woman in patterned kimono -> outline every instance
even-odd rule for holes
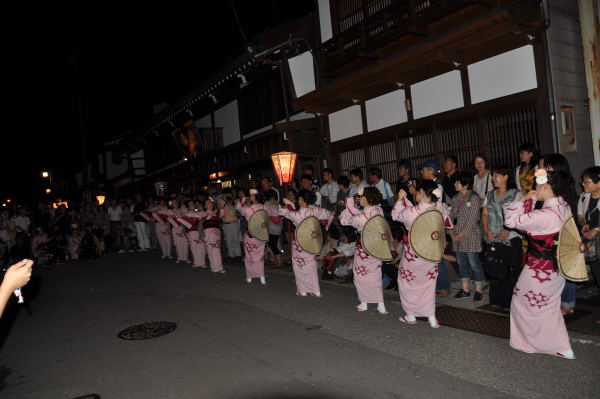
[[[318,273],[317,256],[307,252],[302,249],[293,236],[292,249],[292,263],[297,289],[296,295],[303,296],[311,295],[312,296],[321,297]],[[325,209],[314,206],[316,199],[316,195],[310,191],[303,189],[298,194],[299,210],[289,210],[295,205],[287,199],[282,200],[287,207],[279,207],[279,215],[283,216],[292,222],[296,228],[303,220],[312,216],[316,217],[327,230],[333,218],[333,213]]]
[[[168,216],[163,212],[169,211],[165,200],[160,200],[159,205],[155,208],[151,209],[152,216],[157,222],[155,225],[156,234],[162,254],[162,259],[167,258],[172,259],[171,253],[172,247],[172,238],[170,224],[168,221]]]
[[[189,248],[188,240],[186,236],[184,226],[176,219],[183,216],[187,211],[187,209],[177,201],[175,200],[171,201],[172,210],[164,210],[159,213],[168,216],[168,220],[172,227],[172,236],[176,251],[177,257],[176,263],[184,262],[191,263],[188,258]]]
[[[220,219],[222,218],[223,214],[220,208],[216,206],[213,199],[210,197],[204,201],[205,217],[203,223],[204,239],[210,263],[211,271],[217,273],[226,273],[222,266],[221,243],[221,231],[219,225]]]
[[[250,284],[253,278],[259,278],[261,283],[265,286],[266,282],[264,274],[264,264],[265,242],[256,239],[251,236],[248,231],[244,231],[244,262],[247,276],[246,281]],[[252,215],[259,210],[264,210],[264,206],[262,203],[262,195],[255,189],[250,189],[250,199],[242,197],[241,201],[236,204],[236,208],[245,219],[249,221]]]
[[[528,353],[540,353],[549,354],[569,359],[575,359],[570,343],[561,309],[561,293],[566,282],[557,269],[556,261],[557,239],[562,226],[571,215],[571,203],[576,204],[574,182],[571,176],[563,172],[548,172],[539,169],[536,173],[536,191],[530,191],[518,201],[504,205],[505,225],[510,228],[517,228],[527,234],[529,242],[527,261],[519,277],[513,293],[510,316],[511,322],[510,347]],[[537,200],[545,202],[540,210],[533,210]]]
[[[188,204],[188,212],[178,219],[178,221],[188,228],[188,236],[190,251],[192,253],[193,261],[192,268],[206,268],[205,262],[206,256],[206,245],[200,234],[201,221],[206,218],[206,213],[201,212],[201,208],[198,203],[191,201]]]
[[[353,264],[354,284],[356,288],[360,304],[355,307],[357,311],[362,312],[368,310],[368,303],[377,303],[377,309],[380,314],[388,314],[383,299],[382,274],[381,270],[382,264],[381,260],[367,254],[362,246],[360,235],[357,238]],[[360,204],[363,209],[362,211],[357,208],[352,197],[347,198],[346,207],[339,216],[340,223],[347,226],[351,226],[362,232],[363,227],[370,218],[377,215],[383,216],[383,210],[379,205],[383,199],[381,192],[375,187],[367,187],[358,192]]]
[[[427,317],[431,328],[438,328],[439,324],[435,315],[435,291],[438,268],[437,264],[420,258],[414,253],[406,234],[404,240],[404,251],[398,273],[398,282],[401,304],[406,314],[400,318],[403,323],[416,324],[416,317]],[[425,180],[420,183],[415,194],[416,206],[407,199],[407,193],[401,189],[398,194],[398,199],[392,211],[392,219],[403,223],[408,233],[416,218],[425,211],[436,209],[442,213],[446,229],[452,227],[447,206],[438,201],[442,193],[435,182],[430,180]]]

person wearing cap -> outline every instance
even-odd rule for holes
[[[250,235],[247,230],[244,234],[244,263],[246,271],[246,282],[251,283],[253,278],[259,278],[262,285],[266,285],[264,269],[264,256],[266,243],[256,239]],[[256,189],[250,189],[250,198],[242,197],[240,202],[236,203],[236,210],[249,222],[253,214],[260,210],[264,210],[263,197]]]
[[[427,180],[431,180],[437,184],[438,188],[441,192],[441,196],[438,200],[438,202],[442,202],[443,197],[444,193],[444,189],[441,183],[438,178],[441,171],[441,166],[436,160],[430,159],[424,162],[418,166],[421,177],[423,181]],[[414,197],[417,191],[414,184],[409,187],[410,193]]]
[[[377,311],[381,314],[388,314],[383,299],[382,275],[381,271],[382,261],[368,254],[364,249],[360,237],[357,238],[353,264],[354,284],[356,288],[360,304],[355,307],[357,311],[362,312],[368,310],[368,303],[377,303]],[[339,217],[340,223],[345,226],[352,226],[361,232],[369,219],[378,215],[383,217],[383,210],[379,205],[383,199],[382,195],[376,187],[367,187],[357,193],[363,211],[359,210],[355,207],[353,196],[348,198],[346,204],[346,208]]]
[[[431,328],[438,328],[439,324],[435,315],[435,290],[438,271],[438,264],[424,259],[417,256],[408,238],[408,234],[417,218],[426,211],[434,209],[442,213],[445,227],[449,229],[453,227],[449,214],[448,207],[440,201],[442,193],[433,180],[423,180],[417,188],[415,195],[418,204],[414,205],[406,198],[407,194],[404,190],[400,190],[398,199],[392,211],[392,219],[404,224],[407,233],[404,237],[404,250],[398,273],[398,285],[401,304],[406,314],[400,318],[400,321],[409,324],[416,324],[416,317],[427,317]]]
[[[312,296],[321,297],[319,282],[318,271],[317,256],[306,251],[302,248],[295,236],[292,243],[292,263],[297,289],[296,294],[300,296]],[[326,209],[318,207],[312,206],[317,198],[310,190],[304,189],[298,193],[298,202],[301,208],[297,210],[291,210],[294,204],[287,199],[282,200],[287,207],[279,207],[279,214],[292,222],[296,228],[304,220],[311,217],[316,217],[327,230],[333,218],[333,213]]]

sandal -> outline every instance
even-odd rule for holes
[[[402,322],[413,325],[418,323],[417,322],[416,320],[409,320],[406,315],[403,316],[398,319]]]

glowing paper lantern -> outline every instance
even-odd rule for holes
[[[107,196],[101,195],[97,195],[96,197],[96,201],[97,200],[99,205],[103,205],[105,201],[106,197]]]
[[[271,155],[274,170],[280,183],[282,184],[291,182],[293,180],[295,165],[296,167],[296,160],[297,154],[290,152],[280,152]]]

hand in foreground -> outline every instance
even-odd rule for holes
[[[598,231],[594,229],[590,229],[585,233],[583,235],[584,238],[588,240],[591,240],[595,238],[598,233]]]
[[[5,274],[2,286],[6,285],[6,288],[13,292],[16,289],[20,288],[27,284],[30,279],[33,265],[33,260],[25,259],[9,267]]]
[[[510,233],[511,232],[505,229],[504,229],[498,234],[498,238],[502,241],[506,241],[507,240]]]
[[[404,189],[400,189],[398,193],[398,200],[396,201],[401,201],[408,196],[405,190]]]

